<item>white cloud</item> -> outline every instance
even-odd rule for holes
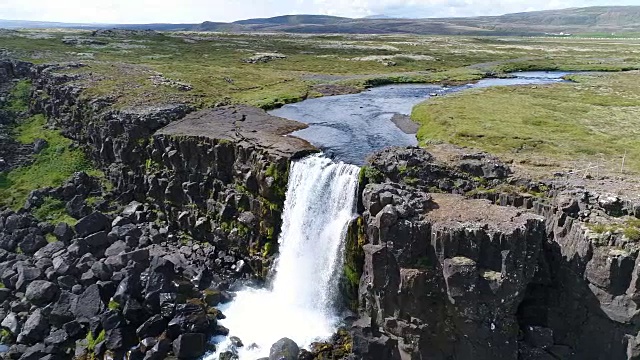
[[[407,17],[429,17],[494,15],[513,12],[597,5],[611,5],[609,0],[540,0],[536,1],[508,0],[179,0],[6,0],[0,0],[0,19],[11,19],[74,22],[124,23],[179,22],[195,23],[205,21],[229,21],[257,17],[267,17],[288,14],[324,14],[351,17],[358,17],[379,14]],[[640,0],[623,0],[621,5],[640,5]]]

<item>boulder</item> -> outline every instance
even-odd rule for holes
[[[49,146],[48,142],[44,139],[39,138],[35,140],[33,144],[33,150],[34,154],[38,154],[39,153],[43,150]]]
[[[1,327],[6,329],[16,336],[20,333],[21,327],[21,325],[15,313],[11,312],[6,316],[0,324]]]
[[[122,216],[126,218],[128,218],[135,214],[138,211],[142,210],[144,205],[136,201],[133,201],[127,205],[122,212]]]
[[[33,344],[42,341],[45,337],[49,330],[49,326],[47,318],[43,313],[42,309],[36,309],[33,314],[31,314],[25,323],[21,333],[19,335],[17,341],[20,343],[29,344]]]
[[[201,333],[187,333],[179,336],[173,342],[173,351],[175,355],[179,359],[197,359],[203,356],[205,352],[205,346],[206,342],[205,335]]]
[[[123,310],[123,314],[125,317],[132,325],[137,326],[141,325],[148,317],[148,313],[147,313],[139,302],[133,298],[129,297],[126,301]]]
[[[124,326],[126,322],[123,316],[119,311],[115,310],[108,310],[107,312],[102,314],[102,328],[107,331]]]
[[[105,339],[105,347],[110,350],[124,350],[130,348],[136,341],[134,331],[129,327],[120,327],[122,328],[117,328],[107,331]]]
[[[57,286],[49,281],[41,280],[37,280],[30,283],[27,288],[25,295],[26,299],[33,304],[39,306],[45,305],[53,300],[57,294],[59,290]]]
[[[93,213],[80,219],[75,226],[75,230],[79,237],[83,237],[101,231],[108,230],[111,222],[107,216],[99,212],[93,212]]]
[[[81,195],[75,195],[71,200],[66,203],[65,208],[66,212],[74,218],[78,219],[82,218],[91,214],[92,209],[86,204],[85,198]]]
[[[23,354],[20,358],[20,360],[43,360],[47,355],[46,351],[45,344],[41,342],[29,347]]]
[[[103,311],[105,307],[101,297],[99,285],[94,284],[87,287],[83,293],[79,296],[74,308],[72,310],[73,314],[78,318],[91,318],[99,314]]]
[[[66,323],[62,326],[63,329],[70,337],[75,338],[82,334],[83,329],[81,324],[77,321],[73,320]]]
[[[282,338],[275,343],[271,346],[269,356],[269,360],[297,360],[300,350],[297,344],[292,340],[288,338]]]
[[[41,270],[35,267],[23,266],[19,266],[17,270],[17,274],[18,276],[17,281],[15,285],[17,290],[21,291],[25,291],[29,283],[37,279],[41,279],[43,275]]]
[[[38,234],[32,233],[28,233],[22,240],[19,244],[20,248],[25,254],[30,255],[34,254],[40,249],[44,247],[48,244],[45,238]]]
[[[54,326],[59,327],[68,322],[74,320],[74,314],[72,310],[75,308],[77,300],[77,295],[67,291],[62,291],[59,296],[57,301],[53,304],[49,318],[50,323]]]
[[[88,236],[84,239],[86,243],[94,254],[99,250],[103,250],[109,246],[109,241],[107,236],[107,232],[103,231],[99,231]]]
[[[69,334],[63,329],[57,329],[59,330],[55,330],[48,335],[44,340],[45,344],[48,345],[60,346],[67,342],[69,339]]]
[[[42,248],[37,251],[34,255],[34,259],[48,258],[51,259],[55,253],[56,253],[64,249],[65,249],[65,245],[61,242],[59,241],[55,241],[53,242],[48,244]]]
[[[180,304],[176,306],[175,315],[167,325],[167,333],[171,338],[175,338],[183,333],[196,332],[200,332],[207,333],[212,327],[211,319],[209,319],[205,310],[202,306],[191,303],[186,304]]]
[[[57,238],[59,242],[60,241],[66,244],[68,244],[74,236],[75,234],[73,229],[69,224],[62,222],[55,227],[53,234]]]
[[[160,335],[167,327],[167,320],[163,316],[159,315],[154,315],[146,321],[137,329],[136,333],[139,338],[155,337]]]
[[[109,246],[105,251],[105,256],[109,257],[112,256],[120,255],[120,254],[125,252],[127,248],[126,244],[124,241],[118,240]]]

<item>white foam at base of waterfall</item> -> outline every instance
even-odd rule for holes
[[[241,360],[252,360],[269,355],[270,346],[283,337],[291,338],[301,347],[305,347],[316,341],[327,338],[333,334],[339,324],[336,309],[339,276],[342,270],[344,243],[349,223],[355,216],[359,168],[349,164],[335,163],[319,154],[292,162],[283,214],[282,230],[279,239],[279,255],[275,264],[275,275],[271,289],[248,289],[238,292],[234,301],[220,308],[227,318],[219,322],[230,330],[230,336],[237,336],[245,345],[237,351]],[[205,358],[208,360],[218,359],[219,353],[232,348],[228,338],[223,338],[217,346],[217,352]]]

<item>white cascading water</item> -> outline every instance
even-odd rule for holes
[[[222,309],[227,318],[220,323],[230,329],[230,336],[238,336],[246,346],[237,350],[241,360],[252,360],[269,355],[271,345],[285,336],[295,341],[301,348],[333,334],[339,323],[335,307],[337,296],[339,275],[342,269],[344,243],[349,222],[355,217],[359,167],[352,165],[333,162],[319,153],[294,162],[291,167],[283,215],[282,231],[279,240],[279,256],[275,264],[276,273],[271,289],[247,289],[238,293],[235,300]],[[212,360],[217,359],[220,352],[230,349],[230,341],[226,338],[218,346],[217,353],[205,358]]]

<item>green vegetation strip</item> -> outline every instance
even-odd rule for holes
[[[414,107],[412,118],[420,124],[418,138],[422,145],[447,142],[462,146],[468,146],[511,157],[524,163],[534,160],[545,161],[594,162],[601,160],[621,168],[624,157],[626,171],[640,172],[640,94],[637,90],[637,85],[640,81],[640,72],[572,75],[571,79],[576,82],[541,86],[499,87],[465,92],[442,98],[433,99]]]
[[[17,126],[15,130],[15,136],[18,141],[24,144],[30,144],[39,138],[48,141],[48,146],[35,156],[32,164],[17,168],[9,172],[0,173],[0,206],[8,206],[16,210],[23,206],[29,193],[33,190],[46,187],[54,187],[62,185],[70,176],[79,171],[86,171],[91,174],[97,176],[101,175],[91,167],[91,164],[80,149],[71,147],[72,141],[54,130],[47,129],[45,116],[37,115],[27,119]],[[60,204],[50,203],[45,203],[48,209],[57,211],[57,216],[62,213]],[[45,214],[44,210],[40,214],[41,218]]]

